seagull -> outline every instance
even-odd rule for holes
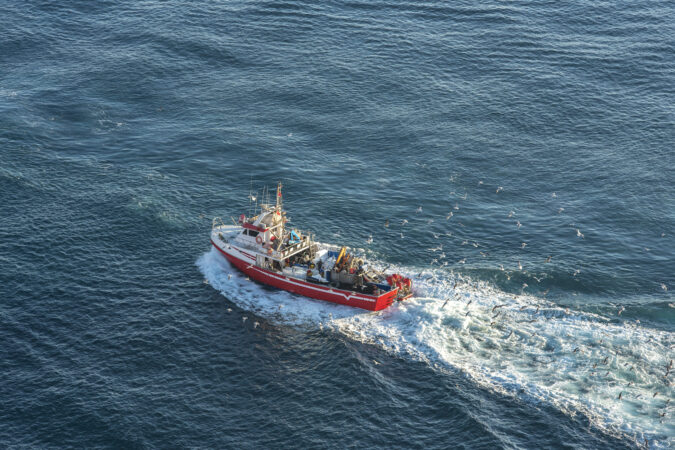
[[[481,179],[478,184],[478,185],[482,185],[483,183],[483,182]]]
[[[446,216],[446,220],[448,220],[453,216],[453,212],[451,210]]]
[[[552,256],[548,256],[545,262],[548,263],[550,263],[552,258]]]
[[[385,222],[384,227],[387,228],[389,227],[389,222],[388,218]]]
[[[369,237],[366,242],[368,243],[366,244],[371,244],[373,242],[373,238],[372,235],[373,234],[369,235]]]
[[[573,352],[574,353],[578,352],[579,351],[579,347],[576,347]]]
[[[622,392],[621,392],[618,397],[619,400],[623,399],[622,398]]]
[[[622,315],[621,314],[625,309],[625,307],[623,306],[621,306],[618,312],[618,315]]]
[[[416,211],[416,213],[421,213],[422,211],[422,206],[419,206]]]
[[[232,312],[232,309],[231,308],[227,308],[227,312]]]
[[[503,191],[503,186],[502,188],[501,186],[497,188],[496,193],[498,193],[502,191]]]
[[[408,220],[407,219],[403,219],[401,223],[401,226],[403,226],[408,223]]]
[[[528,285],[527,283],[523,283],[522,288],[524,289],[529,286]]]
[[[466,259],[464,258],[459,261],[458,262],[458,263],[463,264],[464,264],[466,263]]]
[[[400,233],[400,238],[403,239],[404,237],[403,233]]]
[[[558,214],[562,213],[565,209],[561,207],[561,208],[558,209],[557,214]]]
[[[521,245],[521,249],[524,249],[527,245],[527,243],[523,242]]]
[[[553,198],[557,198],[557,195],[554,191],[551,196]]]
[[[242,321],[245,322],[247,322],[245,321],[249,318],[245,316],[243,318],[242,316]]]
[[[660,287],[661,287],[662,290],[667,291],[668,289],[668,288],[665,283],[661,283]]]
[[[521,224],[518,220],[516,224],[518,229],[523,225]]]
[[[579,274],[580,272],[580,270],[578,269],[576,269],[573,274],[573,276],[575,276]]]
[[[523,270],[523,267],[520,260],[518,262],[518,270]]]
[[[512,210],[511,210],[508,215],[508,218],[514,217],[512,216],[516,213]]]
[[[582,237],[580,238],[584,239],[584,235],[581,233],[579,229],[576,230],[577,236],[578,237]]]
[[[458,205],[458,203],[456,203],[454,207],[454,210],[458,210],[460,209]]]
[[[450,299],[446,299],[446,300],[442,306],[441,309],[445,307],[449,300]]]
[[[258,327],[259,326],[259,322],[255,321],[257,322],[254,322],[254,329]]]

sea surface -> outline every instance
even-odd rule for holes
[[[2,0],[0,8],[0,448],[533,448],[673,448],[675,437],[675,345],[675,3],[663,1],[322,1],[90,1]],[[212,220],[249,212],[249,196],[283,181],[283,199],[294,226],[314,231],[318,240],[356,248],[378,266],[413,278],[416,297],[377,314],[319,302],[258,285],[238,273],[208,245]]]

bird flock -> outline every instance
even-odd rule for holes
[[[450,210],[444,214],[446,222],[454,224],[455,230],[442,233],[434,232],[428,233],[436,240],[445,237],[455,239],[459,246],[468,246],[478,249],[477,254],[487,262],[490,254],[484,243],[467,237],[465,233],[459,232],[464,226],[457,213],[462,211],[460,201],[467,201],[469,193],[465,192],[461,195],[454,191],[450,195]],[[505,276],[507,281],[513,278],[520,280],[520,294],[524,294],[533,282],[536,286],[549,276],[546,272],[537,274],[526,271],[522,259],[517,259],[511,271],[500,264],[496,268]],[[469,257],[463,255],[453,263],[448,261],[444,248],[444,242],[439,242],[427,249],[432,256],[429,262],[429,267],[446,268],[450,269],[467,264]],[[612,356],[606,355],[591,364],[589,377],[597,377],[610,376]],[[489,327],[496,328],[500,326],[501,319],[508,315],[510,304],[499,304],[492,306],[489,317]],[[547,308],[548,315],[540,313],[540,306],[533,307],[526,305],[519,310],[530,310],[532,318],[522,320],[525,325],[548,320],[555,316],[552,308]],[[517,233],[526,228],[526,224],[522,223],[515,209],[509,209],[505,216],[514,226]],[[673,363],[671,359],[663,372],[662,381],[667,387],[672,386],[672,375]],[[586,235],[576,223],[568,223],[573,232],[570,237],[574,236],[580,243],[586,241]],[[572,280],[578,279],[582,272],[581,267],[571,267],[567,272]],[[569,350],[572,356],[584,354],[588,349],[578,345]],[[404,229],[412,223],[403,217],[400,221],[400,238],[404,239]],[[668,417],[669,398],[658,415],[661,421]],[[530,248],[528,242],[521,240],[514,252],[516,254]],[[510,329],[503,334],[503,339],[511,339],[519,334],[518,330]],[[473,298],[469,298],[465,305],[466,311],[462,314],[468,318],[473,314],[469,306],[473,303]],[[542,263],[556,265],[554,255],[549,254],[542,258]],[[454,297],[442,299],[441,309],[445,308],[451,300],[457,300],[462,296],[456,293]],[[565,212],[565,207],[558,205],[554,205],[553,211],[557,217]],[[494,191],[496,195],[507,195],[509,190],[499,185]],[[540,288],[534,291],[541,297],[546,297],[550,289]],[[618,318],[626,311],[625,305],[618,305],[615,313]],[[415,217],[420,217],[425,209],[424,205],[419,205],[415,211]],[[618,393],[617,400],[622,401],[626,399],[627,392],[623,390]],[[559,195],[554,191],[549,197],[555,202],[559,201]],[[662,282],[659,287],[664,292],[668,292],[668,286]],[[564,316],[573,314],[568,306],[563,311]],[[651,398],[658,399],[661,392],[654,391]],[[627,371],[634,373],[637,369],[634,363]],[[640,325],[640,320],[633,320],[632,325]],[[626,388],[630,388],[636,381],[630,381]],[[389,227],[391,218],[386,220],[385,227]],[[631,402],[640,399],[629,395]],[[478,182],[478,187],[485,186],[482,180]],[[424,270],[417,275],[418,280],[424,274]],[[372,234],[368,240],[368,244],[372,244]],[[537,331],[530,332],[532,337],[536,336]],[[536,267],[536,261],[527,260]],[[430,225],[433,218],[425,222]],[[455,175],[449,181],[455,182]],[[429,271],[427,277],[434,276]],[[559,269],[564,262],[560,260]],[[603,339],[597,345],[603,345]],[[485,267],[484,261],[480,266]],[[666,236],[662,232],[661,237]],[[570,241],[572,248],[574,243]],[[455,253],[449,250],[449,254]],[[477,340],[483,339],[477,336]]]

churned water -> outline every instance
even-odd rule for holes
[[[674,446],[675,306],[675,6],[668,2],[396,2],[210,1],[3,1],[0,8],[0,442],[6,447],[411,448],[666,448]],[[208,247],[211,219],[245,213],[250,190],[284,181],[284,200],[294,225],[315,231],[319,240],[358,248],[379,266],[413,277],[417,297],[376,314],[306,299],[254,284]]]

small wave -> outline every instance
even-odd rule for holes
[[[283,291],[270,289],[248,280],[213,249],[198,259],[197,264],[209,283],[242,308],[256,313],[274,323],[328,330],[362,342],[376,345],[398,356],[425,362],[436,369],[460,372],[486,388],[530,402],[550,404],[569,415],[584,414],[598,426],[610,433],[641,443],[647,438],[654,447],[672,447],[675,433],[672,417],[673,386],[664,375],[674,344],[672,333],[643,327],[635,321],[620,321],[596,314],[571,310],[532,296],[508,294],[495,289],[486,283],[476,283],[440,270],[430,271],[415,280],[417,297],[376,313],[299,297]],[[412,276],[412,270],[397,266],[396,271]]]

